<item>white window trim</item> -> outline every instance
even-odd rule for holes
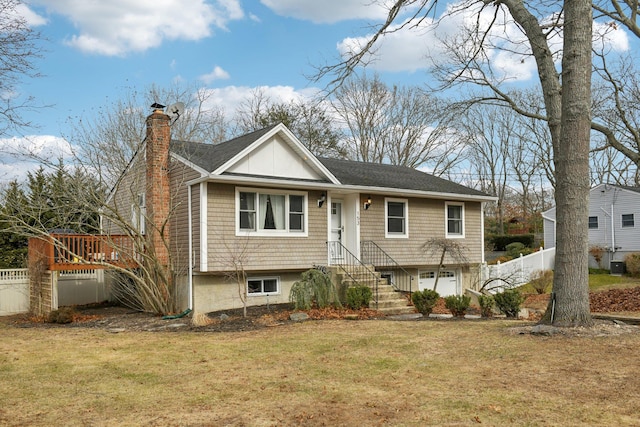
[[[452,239],[461,238],[465,238],[465,206],[464,202],[445,202],[445,232],[446,238]],[[461,206],[461,222],[462,220],[461,234],[450,234],[448,230],[448,206]]]
[[[384,222],[385,232],[385,238],[400,238],[404,239],[409,238],[409,203],[408,199],[390,198],[385,198],[385,204],[384,208],[385,212],[385,218]],[[390,233],[388,229],[388,202],[397,202],[404,203],[405,208],[404,217],[404,233]]]
[[[252,277],[247,277],[246,288],[247,296],[250,297],[266,296],[277,295],[281,295],[281,281],[279,276],[256,276]],[[253,280],[260,280],[264,282],[264,280],[276,280],[277,292],[267,292],[253,293],[249,293],[249,281]]]
[[[235,218],[235,222],[236,236],[246,236],[279,237],[308,237],[308,220],[309,214],[308,193],[303,191],[292,191],[264,188],[236,187],[235,192],[235,208],[234,212]],[[263,230],[257,229],[256,231],[240,229],[240,192],[247,192],[259,194],[275,194],[288,196],[291,195],[304,196],[303,206],[303,212],[304,218],[303,231],[289,231],[289,197],[285,197],[286,214],[285,215],[285,230]],[[257,208],[257,199],[256,202],[256,222],[259,216]]]

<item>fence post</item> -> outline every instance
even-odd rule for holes
[[[524,257],[522,253],[520,253],[520,279],[521,283],[524,283],[525,276],[524,269]]]

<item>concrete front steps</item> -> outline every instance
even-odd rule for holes
[[[372,265],[367,268],[356,267],[349,267],[349,274],[347,274],[338,267],[331,267],[332,275],[337,285],[343,284],[349,286],[361,285],[368,286],[373,291],[373,297],[370,303],[370,308],[381,312],[387,315],[409,314],[415,312],[415,308],[409,304],[407,299],[403,293],[395,291],[393,287],[389,285],[386,279],[381,278],[380,273],[375,271]],[[378,302],[376,307],[376,297],[375,292],[376,280],[378,283]],[[373,271],[374,276],[370,275]]]

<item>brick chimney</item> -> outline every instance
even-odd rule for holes
[[[168,243],[170,237],[169,233],[170,229],[168,222],[170,207],[169,158],[169,147],[171,135],[170,130],[170,117],[164,113],[163,106],[153,104],[154,111],[146,120],[146,208],[147,218],[145,222],[146,228],[147,244],[154,250],[158,263],[163,266],[168,267],[169,261],[169,254],[166,246],[162,242],[163,237]]]

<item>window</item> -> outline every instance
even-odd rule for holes
[[[281,234],[306,235],[306,222],[307,200],[306,193],[288,193],[275,190],[261,191],[244,191],[244,189],[237,189],[237,227],[238,233],[251,232],[264,235]]]
[[[137,203],[132,203],[131,211],[132,213],[132,224],[133,228],[143,235],[145,234],[146,203],[146,198],[144,193],[140,193],[137,197]]]
[[[408,202],[409,201],[400,199],[385,199],[386,209],[385,208],[386,217],[386,237],[399,237],[404,238],[408,237],[408,208],[407,210]]]
[[[249,296],[255,296],[271,294],[279,294],[279,277],[259,277],[257,278],[248,278],[247,283],[247,292]]]
[[[464,204],[445,203],[446,215],[446,237],[451,238],[464,237]]]
[[[589,216],[588,221],[588,228],[591,229],[598,229],[598,217],[596,216]]]
[[[622,217],[622,227],[634,227],[634,214],[623,214]]]

